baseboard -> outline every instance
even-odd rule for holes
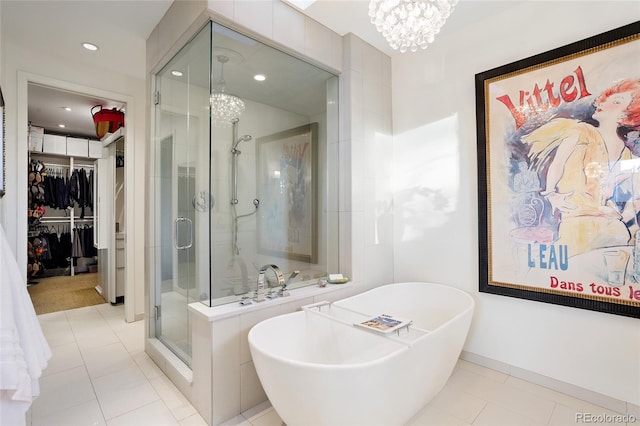
[[[500,372],[565,394],[591,403],[621,414],[628,414],[640,419],[640,406],[574,385],[514,366],[476,354],[464,350],[459,357],[463,360],[489,368]]]

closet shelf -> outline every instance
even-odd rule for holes
[[[103,147],[106,147],[118,141],[123,138],[124,138],[125,133],[125,129],[124,127],[120,127],[119,129],[112,133],[107,133],[101,140]]]

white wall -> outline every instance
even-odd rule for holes
[[[7,107],[6,128],[7,143],[7,186],[12,189],[2,200],[2,225],[6,228],[9,241],[20,264],[26,265],[27,228],[25,211],[27,204],[27,146],[26,131],[27,121],[26,98],[26,83],[20,79],[32,77],[41,82],[59,82],[67,89],[76,88],[92,90],[92,94],[122,94],[122,99],[133,99],[127,110],[127,118],[131,117],[129,129],[133,128],[135,137],[127,141],[133,148],[126,160],[135,165],[128,175],[132,178],[126,202],[133,208],[135,220],[129,223],[127,239],[131,249],[127,254],[127,281],[135,285],[128,301],[127,308],[136,319],[141,319],[144,313],[144,264],[143,257],[144,239],[143,212],[144,206],[145,146],[142,142],[145,136],[145,81],[125,75],[62,60],[39,50],[13,44],[5,34],[2,43],[2,58],[4,70],[3,90]]]
[[[0,53],[0,88],[3,88],[5,86],[4,75],[5,75],[4,70],[4,66],[3,55]],[[4,217],[5,205],[3,198],[0,198],[0,226],[5,226],[5,221]],[[0,52],[4,51],[4,47],[3,45],[4,41],[4,37],[2,35],[2,9],[0,6]],[[6,141],[3,142],[6,144]],[[6,181],[5,184],[6,187]]]
[[[627,402],[640,403],[640,325],[637,319],[488,294],[478,293],[478,232],[475,97],[474,74],[567,44],[639,20],[640,8],[637,2],[595,2],[528,2],[505,5],[503,12],[484,21],[475,22],[464,31],[447,37],[438,37],[427,50],[393,57],[393,91],[395,258],[395,281],[421,280],[445,283],[471,292],[477,303],[475,318],[464,350]]]

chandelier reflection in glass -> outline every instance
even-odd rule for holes
[[[394,49],[404,53],[408,50],[415,52],[420,48],[424,49],[434,41],[435,36],[440,30],[451,13],[458,0],[371,0],[369,6],[369,14],[371,21]]]
[[[224,55],[218,55],[217,58],[221,65],[221,72],[220,77],[213,92],[210,97],[211,109],[211,116],[214,123],[227,126],[231,125],[233,121],[239,119],[240,115],[244,112],[245,108],[244,102],[239,98],[233,95],[226,93],[226,85],[224,79],[224,64],[229,61],[229,57]]]

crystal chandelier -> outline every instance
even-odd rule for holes
[[[371,0],[369,6],[369,14],[371,21],[394,49],[404,53],[408,50],[415,52],[419,47],[424,49],[434,41],[434,37],[440,30],[451,13],[458,0]]]
[[[221,65],[221,73],[220,78],[216,84],[216,88],[210,97],[211,111],[211,116],[214,123],[224,125],[231,125],[233,121],[239,119],[240,115],[244,112],[245,108],[244,102],[239,98],[233,95],[226,93],[226,88],[223,71],[225,63],[229,62],[229,57],[224,55],[218,55],[217,58]]]

